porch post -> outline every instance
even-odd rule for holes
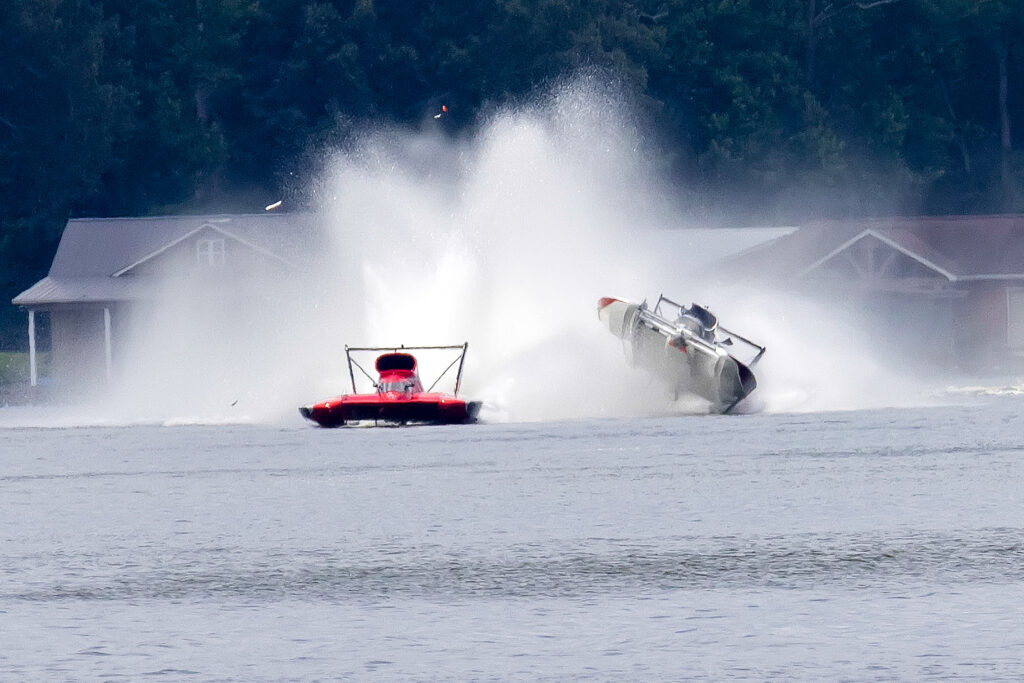
[[[106,378],[108,382],[111,377],[112,358],[111,353],[111,317],[109,307],[104,307],[104,331],[105,353]]]
[[[29,352],[30,372],[30,385],[33,387],[37,386],[38,379],[37,374],[36,349],[35,326],[35,311],[29,308],[28,315]]]

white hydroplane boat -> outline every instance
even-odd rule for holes
[[[622,340],[628,362],[647,371],[668,385],[675,399],[686,392],[710,401],[714,412],[728,413],[754,390],[757,384],[751,368],[758,362],[766,351],[764,347],[720,326],[716,316],[705,307],[696,304],[686,307],[660,295],[653,309],[648,307],[647,302],[636,303],[624,299],[605,297],[598,301],[598,316],[611,332]],[[736,353],[740,348],[742,354],[752,357],[741,361]]]

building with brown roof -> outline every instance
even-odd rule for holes
[[[831,302],[835,307],[868,313],[868,319],[878,326],[878,343],[914,348],[921,359],[967,369],[1014,366],[1024,355],[1024,215],[985,215],[864,219],[852,221],[823,221],[804,225],[797,231],[754,248],[728,261],[730,271],[739,277],[799,291]]]

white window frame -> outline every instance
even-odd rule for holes
[[[205,238],[196,240],[196,253],[197,263],[201,266],[224,266],[226,259],[225,240],[222,238]]]

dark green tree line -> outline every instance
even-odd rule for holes
[[[797,222],[812,216],[1019,211],[1024,207],[1021,131],[1024,120],[1023,0],[792,0],[780,4],[751,0],[410,0],[400,3],[366,0],[9,0],[0,6],[0,190],[0,294],[7,300],[45,273],[64,222],[71,215],[141,215],[191,210],[239,210],[297,190],[312,154],[366,123],[417,124],[447,104],[450,132],[473,125],[481,112],[528,95],[574,70],[596,67],[614,75],[664,143],[659,164],[701,204],[702,213],[733,222]],[[5,305],[0,314],[0,347],[21,344],[21,316]]]

